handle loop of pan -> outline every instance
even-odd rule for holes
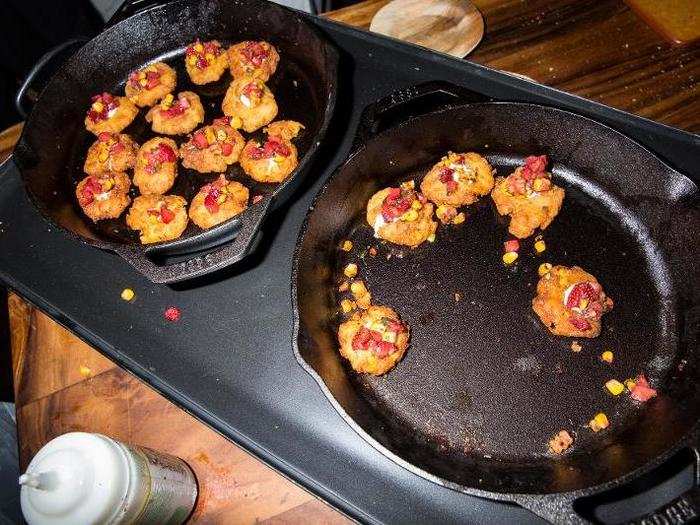
[[[645,514],[626,522],[631,525],[648,525],[665,524],[684,525],[700,521],[700,436],[696,435],[693,443],[688,447],[692,453],[694,471],[693,484],[689,489],[672,500]],[[551,523],[582,524],[597,521],[595,517],[581,514],[578,509],[579,500],[588,497],[575,492],[570,493],[556,493],[548,495],[536,495],[520,494],[512,496],[515,502]],[[602,492],[591,496],[598,497],[606,492]],[[655,471],[651,471],[648,476],[653,476]]]
[[[443,81],[431,81],[396,91],[372,104],[366,107],[361,116],[353,143],[353,150],[357,149],[374,136],[392,127],[413,117],[423,115],[455,105],[473,102],[485,102],[491,100],[487,97],[462,86]]]
[[[114,248],[119,255],[154,283],[173,283],[198,277],[229,266],[240,261],[250,253],[259,239],[260,227],[271,207],[273,197],[269,196],[246,210],[237,223],[221,226],[221,231],[234,231],[235,239],[226,239],[214,248],[195,256],[182,252],[187,244],[187,239],[161,246],[155,245],[144,250],[140,247],[122,246]],[[176,256],[180,255],[186,259],[175,262],[156,262],[172,252]],[[213,235],[217,234],[217,229],[208,230]]]

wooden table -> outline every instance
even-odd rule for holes
[[[201,496],[192,521],[207,523],[293,523],[345,523],[346,518],[178,408],[15,295],[10,295],[11,338],[21,466],[25,466],[36,451],[53,436],[72,430],[94,431],[175,454],[191,463],[201,483]],[[693,132],[700,131],[700,98],[696,80],[700,75],[700,46],[675,47],[661,40],[619,0],[474,0],[486,19],[486,36],[469,59],[489,66],[529,76],[537,81]],[[388,0],[370,0],[327,15],[342,22],[367,29],[373,15]],[[21,129],[18,125],[0,134],[0,159],[12,149]]]

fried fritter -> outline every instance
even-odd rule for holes
[[[241,213],[247,208],[249,196],[249,190],[240,183],[233,181],[227,181],[223,173],[217,180],[202,187],[192,200],[189,209],[189,217],[195,224],[204,229],[210,228],[227,220]]]
[[[560,211],[565,194],[564,190],[551,182],[551,174],[545,171],[547,161],[546,156],[526,158],[524,166],[518,168],[506,178],[498,177],[491,195],[499,213],[512,216],[508,232],[519,238],[525,238],[533,234],[537,228],[546,229]]]
[[[246,41],[233,45],[228,50],[228,54],[231,74],[236,79],[243,77],[253,77],[265,82],[269,79],[276,70],[279,60],[279,55],[275,47],[264,41]]]
[[[118,218],[129,204],[131,200],[128,194],[131,183],[128,176],[121,172],[106,172],[98,175],[90,175],[79,182],[76,188],[76,197],[84,213],[94,222],[104,219]]]
[[[593,338],[599,336],[601,329],[601,317],[613,308],[613,302],[605,293],[596,278],[579,267],[554,266],[551,270],[540,278],[537,287],[537,294],[532,303],[533,309],[545,326],[555,335],[573,337],[582,337]]]
[[[172,139],[163,137],[154,137],[142,145],[137,155],[134,173],[134,183],[143,195],[152,194],[164,194],[172,187],[177,176],[177,145]]]
[[[187,47],[185,60],[186,68],[192,82],[198,85],[202,85],[219,80],[227,68],[229,63],[227,52],[223,49],[218,41],[201,42],[198,40]]]
[[[171,240],[179,238],[186,228],[188,221],[185,198],[174,195],[142,195],[136,198],[126,217],[127,224],[131,229],[140,231],[140,240],[142,244],[146,244]]]
[[[471,152],[460,154],[451,152],[433,167],[424,178],[420,187],[423,194],[438,206],[442,205],[454,207],[458,207],[471,204],[477,201],[479,197],[488,194],[494,186],[493,169],[485,158],[478,154]]]
[[[400,320],[398,314],[390,308],[383,306],[371,306],[360,314],[356,314],[349,320],[341,324],[338,330],[338,338],[341,355],[350,361],[352,367],[356,372],[383,375],[393,368],[400,360],[405,353],[409,343],[409,327]]]
[[[98,140],[93,143],[88,150],[84,166],[84,172],[90,175],[97,175],[104,172],[123,172],[134,167],[138,150],[138,145],[133,141],[129,135],[117,133],[102,132],[98,136]]]
[[[176,86],[176,73],[174,69],[162,62],[156,62],[130,74],[125,86],[125,95],[138,107],[152,106],[167,95],[173,92]]]
[[[228,116],[240,118],[244,130],[250,133],[272,122],[278,113],[278,108],[274,96],[267,86],[262,81],[249,77],[242,77],[233,81],[228,88],[222,103],[223,113]]]
[[[294,170],[298,164],[298,155],[297,148],[292,144],[291,140],[296,137],[303,127],[300,123],[293,121],[278,121],[269,125],[264,131],[268,135],[265,143],[261,145],[256,139],[249,140],[242,152],[239,160],[242,168],[250,177],[259,182],[270,183],[283,182]]]
[[[198,95],[189,91],[185,91],[178,94],[177,99],[171,94],[166,95],[160,103],[149,110],[145,117],[147,122],[152,122],[152,129],[154,132],[168,135],[173,135],[189,133],[204,121],[204,116],[205,112]]]
[[[225,172],[228,166],[236,162],[245,144],[245,140],[241,134],[229,125],[230,118],[226,117],[220,119],[216,119],[212,125],[206,126],[194,132],[189,141],[181,145],[179,153],[184,167],[194,169],[200,173],[219,172]]]
[[[92,103],[85,118],[85,126],[87,130],[97,135],[104,132],[118,133],[128,126],[135,118],[138,113],[138,108],[128,98],[124,97],[114,96],[106,92],[92,97]]]

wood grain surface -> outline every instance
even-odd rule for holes
[[[346,518],[175,406],[15,295],[9,296],[14,381],[22,467],[47,440],[69,430],[85,430],[98,432],[181,456],[192,465],[203,487],[193,520],[200,523],[345,523]],[[468,59],[496,68],[529,76],[537,81],[693,132],[700,132],[700,99],[696,80],[700,74],[700,45],[678,47],[665,42],[619,0],[474,0],[486,22],[485,37]],[[387,0],[370,0],[327,15],[339,21],[364,28]],[[21,131],[21,123],[0,134],[0,162],[11,150]]]
[[[464,57],[475,48],[483,36],[484,28],[483,18],[472,2],[468,0],[393,0],[378,11],[371,21],[370,30],[388,36],[416,44],[460,58]]]
[[[662,38],[620,0],[472,0],[484,17],[486,29],[482,41],[467,59],[494,68],[527,76],[538,82],[694,133],[700,132],[700,92],[697,85],[700,74],[700,42],[686,46],[673,45]],[[389,0],[369,0],[327,15],[334,20],[367,29],[374,14]]]

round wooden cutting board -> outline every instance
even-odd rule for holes
[[[370,25],[371,31],[393,37],[460,58],[464,57],[478,45],[484,33],[484,22],[481,13],[469,0],[394,0],[377,12]]]

